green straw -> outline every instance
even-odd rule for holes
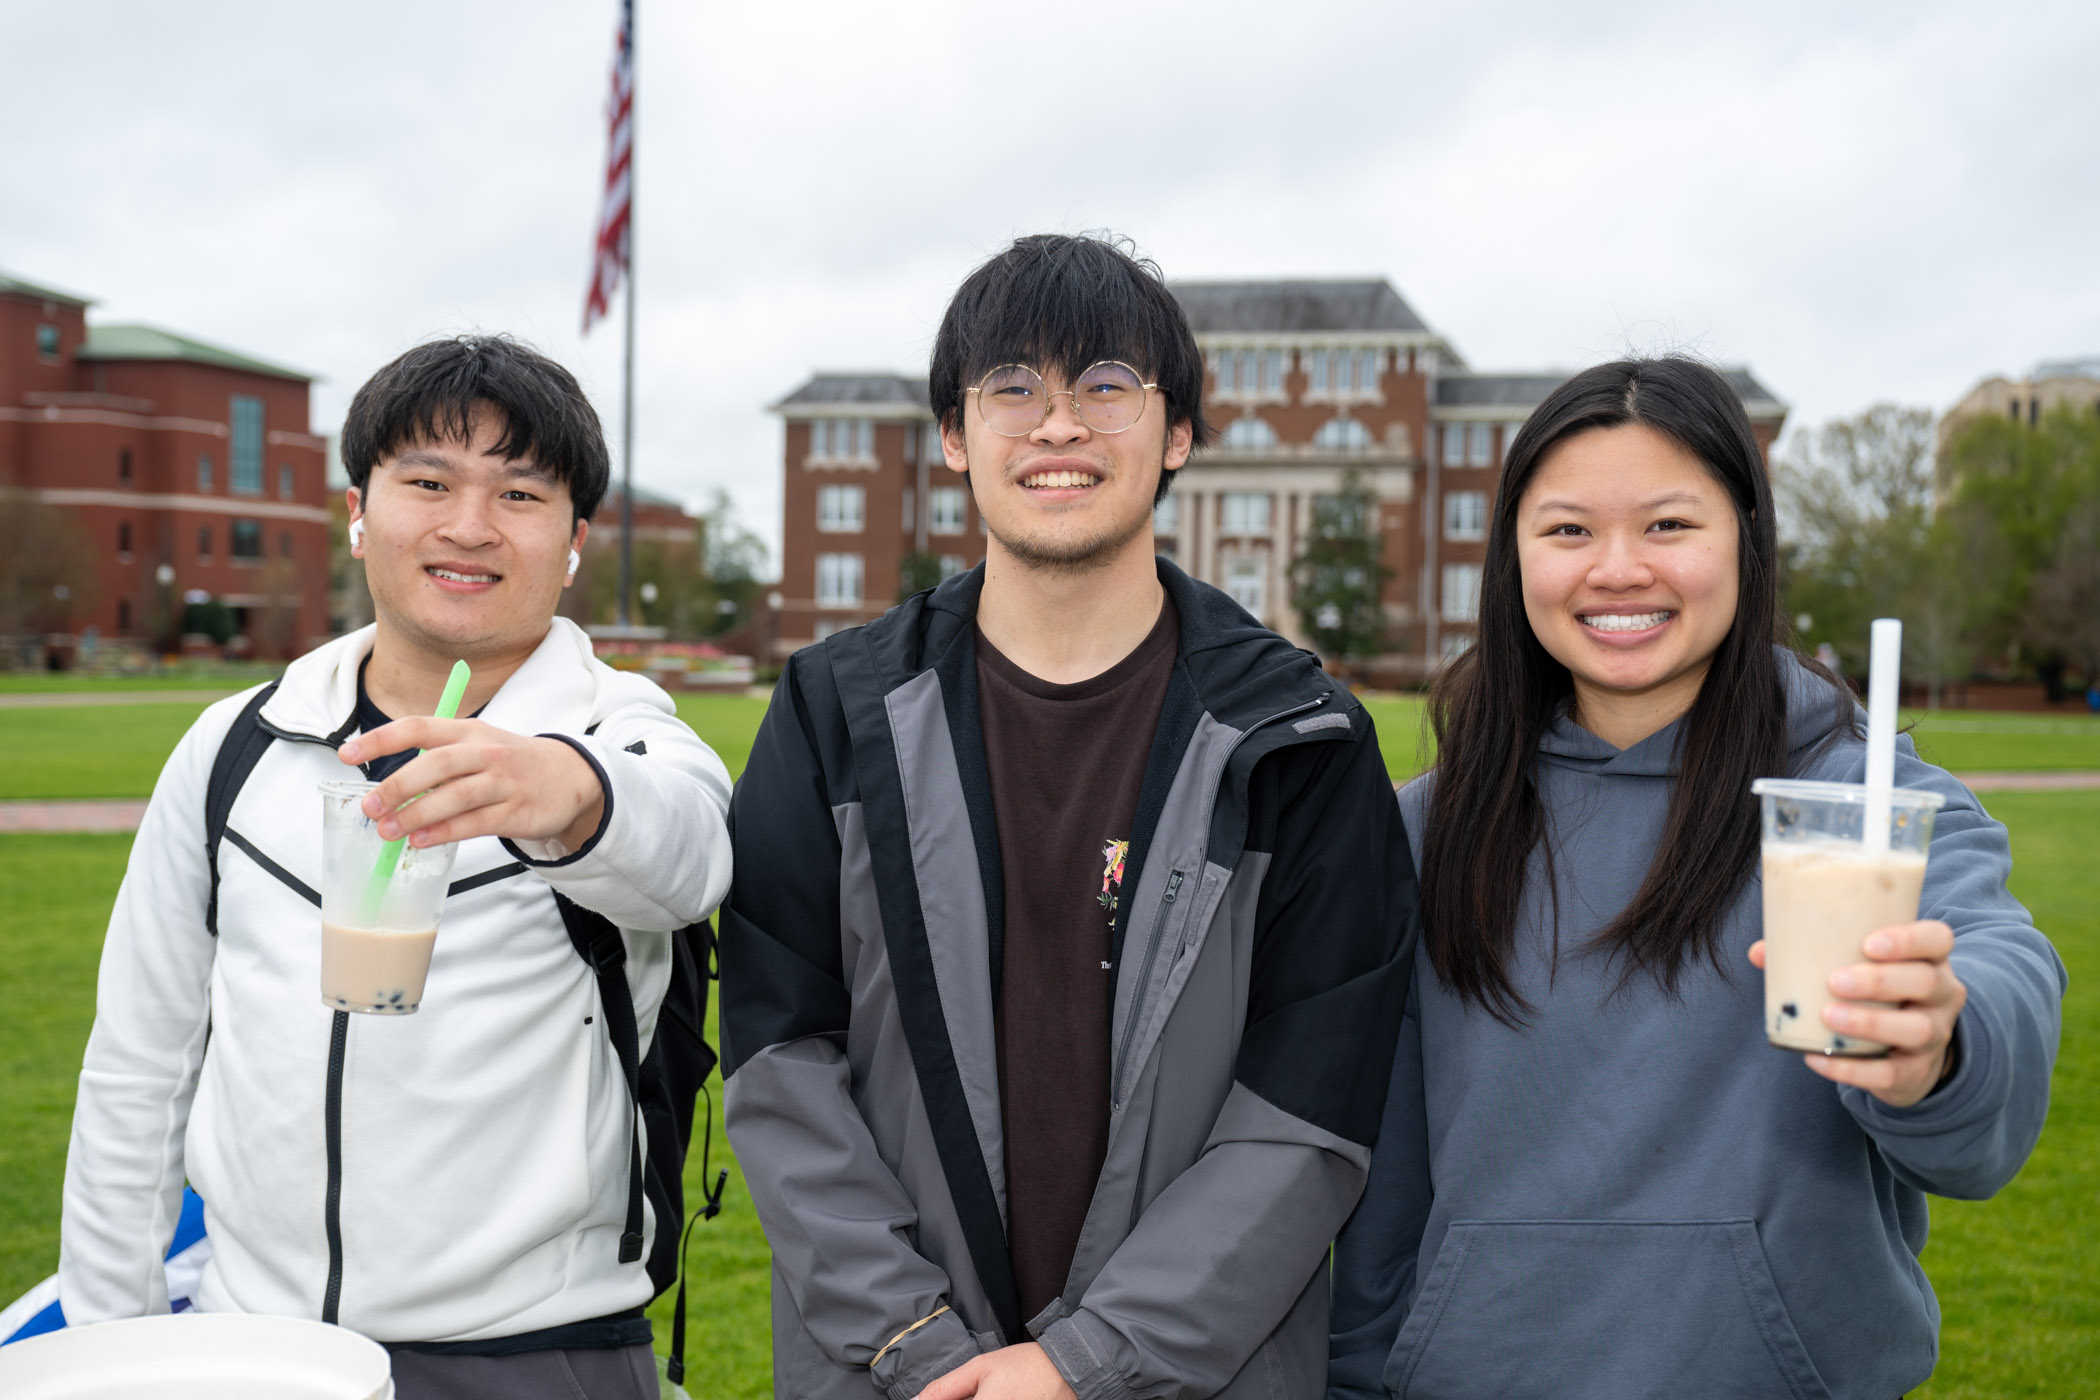
[[[390,881],[396,868],[407,838],[403,836],[383,843],[375,866],[366,886],[361,908],[361,923],[369,925],[376,921]],[[455,718],[470,680],[471,670],[463,659],[455,662],[435,712],[435,719]]]

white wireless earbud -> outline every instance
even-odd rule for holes
[[[348,527],[348,536],[351,548],[355,550],[361,547],[364,539],[365,529],[363,521],[352,521]]]
[[[568,552],[567,571],[570,576],[574,575],[580,566],[580,556],[576,550],[572,549]]]

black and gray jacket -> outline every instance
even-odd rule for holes
[[[1316,1397],[1324,1390],[1328,1244],[1361,1193],[1418,934],[1412,861],[1368,714],[1306,655],[1258,625],[1224,595],[1162,562],[1159,572],[1180,615],[1181,645],[1144,775],[1128,861],[1132,894],[1116,917],[1110,1125],[1106,1159],[1063,1295],[1035,1318],[1020,1317],[1005,1236],[1005,1160],[993,1030],[1003,919],[1001,865],[977,710],[973,625],[981,568],[793,657],[731,806],[736,877],[721,919],[727,1125],[774,1251],[774,1390],[783,1397],[908,1396],[976,1353],[1034,1336],[1080,1397]]]

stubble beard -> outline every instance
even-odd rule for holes
[[[1111,526],[1099,534],[1074,540],[1032,537],[1018,532],[1009,534],[988,528],[988,532],[1017,563],[1033,571],[1062,576],[1082,575],[1106,568],[1149,526],[1151,515],[1149,510],[1135,516],[1127,527]],[[1161,467],[1164,472],[1165,448],[1162,444]]]

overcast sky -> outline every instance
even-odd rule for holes
[[[1752,369],[1808,425],[1888,400],[1944,408],[1981,377],[2100,348],[2100,5],[2082,3],[1424,4],[1379,0],[1001,7],[950,0],[817,4],[640,0],[638,481],[695,502],[725,486],[748,524],[777,542],[781,425],[765,408],[817,367],[922,370],[938,312],[966,269],[1019,232],[1108,228],[1130,235],[1175,278],[1384,276],[1478,369],[1574,368],[1626,352],[1684,348]],[[0,269],[96,298],[96,320],[150,322],[317,373],[312,427],[332,434],[356,385],[401,348],[463,328],[511,331],[575,367],[619,443],[620,324],[578,334],[603,156],[614,0],[362,0],[356,6],[0,0]]]

